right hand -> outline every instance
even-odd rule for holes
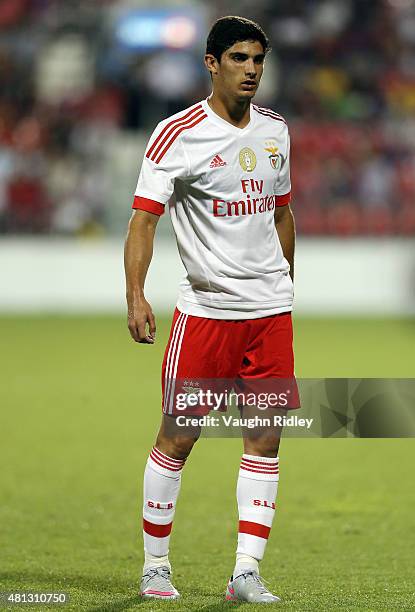
[[[128,326],[131,336],[136,343],[155,344],[156,328],[155,318],[151,306],[144,297],[142,297],[130,307],[128,307]],[[148,334],[147,331],[147,324],[148,326]]]

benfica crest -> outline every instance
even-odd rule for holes
[[[277,170],[281,167],[283,163],[283,159],[282,155],[278,151],[278,147],[276,147],[276,141],[267,141],[265,144],[265,151],[269,153],[269,159],[271,167],[275,170]]]
[[[192,394],[196,394],[201,391],[199,382],[197,381],[191,381],[185,380],[183,385],[182,388],[186,393],[192,395]]]

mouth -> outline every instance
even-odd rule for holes
[[[253,89],[257,87],[257,84],[255,80],[248,79],[248,80],[243,81],[241,84],[242,87],[246,89]]]

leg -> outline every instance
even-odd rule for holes
[[[259,562],[263,557],[275,512],[279,473],[278,453],[282,427],[274,425],[274,416],[285,416],[286,410],[275,407],[269,408],[265,411],[252,407],[245,407],[242,412],[244,418],[258,417],[269,420],[270,425],[264,420],[264,426],[253,429],[245,428],[243,432],[244,444],[244,452],[241,462],[237,487],[237,496],[239,515],[238,544],[234,573],[228,585],[227,598],[236,600],[263,603],[280,601],[263,585],[259,575]],[[252,387],[259,399],[260,392],[274,393],[281,385],[291,391],[294,374],[294,364],[292,346],[292,329],[290,314],[285,314],[252,321],[252,339],[245,354],[240,374],[240,388]],[[276,390],[274,386],[274,379],[279,379]]]
[[[163,415],[161,426],[154,446],[149,456],[145,470],[144,481],[143,529],[145,553],[145,567],[167,563],[170,535],[172,527],[176,504],[180,489],[182,468],[194,444],[200,433],[200,428],[194,428],[187,433],[181,432],[175,423],[175,418]]]
[[[227,589],[227,600],[235,599],[260,603],[277,603],[280,599],[268,591],[259,576],[259,562],[263,557],[275,512],[279,473],[278,452],[282,427],[247,429],[243,430],[244,440],[244,452],[241,462],[237,485],[237,497],[239,516],[238,543],[235,568]],[[243,418],[252,418],[254,411],[258,417],[258,411],[250,407],[242,410]],[[272,414],[284,415],[286,410],[273,409]],[[266,419],[266,413],[260,416]]]
[[[179,430],[174,417],[163,415],[162,423],[154,446],[148,459],[144,475],[143,528],[145,559],[141,589],[141,594],[145,597],[169,599],[176,599],[180,596],[170,581],[171,568],[168,556],[169,544],[176,504],[180,489],[181,481],[181,473],[186,459],[190,453],[194,443],[200,435],[200,427],[195,427],[185,432]]]
[[[193,447],[194,443],[198,440],[201,431],[201,427],[190,427],[183,428],[176,425],[175,417],[163,414],[161,425],[156,440],[155,447],[169,457],[180,460],[185,461],[189,455]]]
[[[282,426],[276,425],[271,427],[265,426],[252,429],[243,428],[243,437],[244,453],[250,455],[261,457],[276,458],[278,455],[282,430]],[[273,408],[261,411],[254,407],[244,407],[242,410],[242,418],[251,418],[258,416],[265,419],[269,418],[272,424],[274,415],[281,416],[285,416],[287,412],[285,409]]]
[[[144,505],[143,520],[145,555],[144,573],[141,591],[147,597],[177,598],[178,594],[170,582],[170,565],[168,559],[169,543],[176,503],[180,489],[181,473],[184,463],[200,433],[200,426],[183,428],[177,425],[175,417],[183,414],[183,408],[178,404],[179,395],[192,393],[188,388],[198,387],[199,381],[209,378],[234,378],[246,340],[242,334],[235,338],[234,328],[239,325],[225,321],[219,321],[190,316],[175,310],[169,341],[166,348],[162,370],[163,408],[163,419],[156,441],[147,463],[144,480]],[[187,411],[186,416],[204,413]],[[163,576],[154,573],[164,572]],[[218,353],[222,359],[217,358]]]
[[[279,475],[279,466],[278,455],[282,426],[268,427],[248,429],[243,430],[244,452],[241,462],[237,486],[237,497],[239,513],[239,523],[236,572],[248,566],[253,567],[258,572],[258,561],[262,559],[274,517]],[[270,409],[261,413],[261,419],[271,418],[275,415],[284,416],[287,411],[279,409]],[[254,412],[257,416],[259,411],[251,407],[247,407],[242,410],[243,418],[253,418]]]

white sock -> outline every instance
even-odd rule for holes
[[[267,541],[271,528],[275,512],[275,502],[277,493],[279,474],[279,462],[278,458],[261,457],[243,454],[241,462],[237,486],[237,496],[239,515],[239,526],[237,554],[246,555],[249,559],[241,559],[234,569],[238,571],[242,564],[252,563],[250,559],[257,561],[263,558]]]
[[[168,555],[158,556],[153,555],[145,550],[145,562],[144,560],[143,574],[149,567],[158,567],[167,566],[171,572],[171,565],[169,560]]]
[[[145,568],[151,566],[170,565],[168,561],[169,542],[175,510],[181,482],[181,471],[185,461],[170,458],[155,447],[153,447],[147,462],[144,474],[143,528],[143,532],[145,555]]]
[[[254,570],[259,574],[259,564],[257,559],[249,555],[241,553],[236,553],[236,562],[235,567],[233,573],[233,578],[235,578],[245,571]]]

